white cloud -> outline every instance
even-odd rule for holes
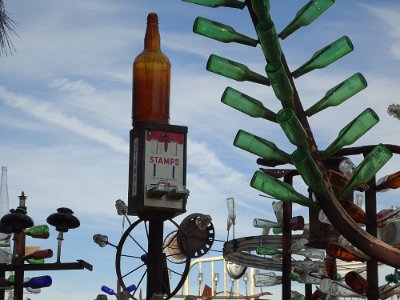
[[[128,153],[129,149],[128,143],[121,138],[116,136],[105,130],[93,127],[84,123],[84,122],[73,116],[69,116],[55,109],[48,103],[38,101],[26,96],[20,95],[7,91],[4,87],[0,87],[0,97],[3,102],[8,105],[21,110],[25,113],[50,124],[59,126],[59,127],[73,131],[75,133],[96,141],[107,145],[113,149],[124,153]]]

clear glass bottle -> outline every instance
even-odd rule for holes
[[[305,112],[307,116],[311,116],[329,107],[336,106],[342,103],[351,97],[367,87],[367,81],[361,73],[356,73],[344,81],[332,88],[326,92],[325,96],[308,109]]]
[[[247,95],[237,90],[230,87],[227,87],[222,95],[221,102],[250,116],[256,118],[262,118],[276,123],[277,122],[275,113],[264,107],[262,102]]]
[[[357,297],[360,295],[355,292],[352,291],[348,286],[343,283],[329,279],[326,278],[321,281],[320,290],[324,293],[330,296],[343,297]]]
[[[283,224],[283,201],[273,201],[272,204],[273,210],[277,220],[277,223],[281,225]]]
[[[335,0],[310,0],[307,4],[302,7],[296,14],[295,18],[291,21],[279,35],[283,40],[298,29],[304,26],[308,25],[316,19],[326,11],[330,6],[334,4]]]
[[[211,72],[242,82],[243,81],[248,81],[257,83],[265,85],[270,85],[269,79],[255,72],[250,70],[248,67],[243,64],[224,58],[214,54],[211,54],[207,62],[206,69]]]
[[[280,225],[279,223],[272,221],[264,219],[259,218],[255,218],[253,221],[253,227],[258,228],[268,228],[279,227]]]
[[[356,188],[361,184],[366,183],[380,170],[393,155],[391,151],[387,149],[383,144],[379,144],[371,151],[354,171],[352,176],[349,181],[343,189],[339,192],[338,197],[340,199],[344,199],[348,197],[353,191]]]
[[[213,7],[213,8],[222,6],[226,7],[242,9],[245,7],[245,3],[241,1],[235,0],[183,0],[183,2],[186,2],[200,5],[204,6]]]
[[[233,144],[237,147],[261,157],[268,160],[275,160],[288,163],[290,160],[290,156],[286,153],[281,150],[273,143],[269,141],[249,133],[243,130],[239,130],[234,140]]]
[[[2,169],[1,176],[0,197],[0,216],[4,216],[10,212],[9,203],[8,187],[7,174],[7,168],[6,166],[2,166],[1,171]],[[11,235],[8,227],[1,225],[0,226],[2,226],[0,233],[0,247],[10,247],[10,243]]]
[[[278,112],[277,116],[277,120],[290,142],[300,148],[308,148],[307,135],[303,127],[297,117],[293,109],[288,108],[284,108]]]
[[[254,39],[242,34],[235,31],[231,26],[224,24],[205,18],[201,17],[196,17],[193,27],[193,32],[215,40],[226,43],[234,42],[255,47],[258,43],[258,40]]]
[[[266,72],[269,80],[274,92],[276,97],[280,100],[284,108],[289,108],[294,109],[294,103],[293,99],[294,91],[292,86],[290,82],[284,67],[281,61],[275,61],[267,64],[266,68]]]
[[[170,95],[170,70],[171,66],[168,57],[162,53],[160,46],[160,35],[158,25],[158,17],[156,13],[149,13],[147,17],[147,27],[144,42],[144,50],[134,59],[133,68],[132,119],[134,125],[147,121],[162,123],[169,123]]]
[[[351,41],[347,36],[344,36],[323,48],[318,51],[312,55],[311,59],[302,65],[292,73],[293,78],[297,78],[313,70],[323,68],[329,65],[352,51],[353,51],[354,47]]]
[[[257,36],[258,35],[263,53],[267,61],[281,61],[281,57],[282,51],[277,33],[275,27],[274,23],[270,20],[265,19],[261,21],[256,25]],[[264,0],[260,0],[261,2]]]
[[[327,158],[335,154],[339,150],[345,146],[352,144],[356,141],[370,129],[379,122],[379,117],[371,108],[367,108],[340,131],[337,138],[324,150],[321,154],[323,158]]]
[[[250,185],[254,188],[263,192],[279,200],[291,202],[296,203],[309,207],[315,207],[316,203],[304,196],[297,192],[291,185],[281,181],[271,176],[260,171],[256,171],[252,177]]]

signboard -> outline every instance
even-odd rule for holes
[[[130,174],[128,212],[130,214],[142,216],[151,216],[161,211],[166,212],[165,216],[176,215],[185,211],[186,200],[189,192],[186,188],[186,141],[187,127],[164,124],[145,123],[134,128],[131,132],[130,167]]]

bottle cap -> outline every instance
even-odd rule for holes
[[[150,12],[147,17],[147,22],[150,23],[158,23],[158,18],[157,13],[153,12]]]

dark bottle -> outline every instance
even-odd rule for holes
[[[144,50],[136,58],[133,65],[132,121],[134,126],[135,125],[146,121],[169,124],[170,80],[170,70],[171,66],[168,57],[161,52],[160,45],[160,35],[158,25],[158,17],[156,13],[149,13],[147,19],[147,27],[144,42]]]
[[[24,258],[25,260],[32,259],[37,260],[41,259],[50,258],[53,256],[53,252],[51,249],[48,249],[44,250],[39,250],[34,252],[30,254],[25,256]]]
[[[337,267],[336,258],[329,255],[326,255],[325,260],[324,258],[325,270],[326,276],[330,279],[335,280],[337,276]]]
[[[345,200],[341,202],[341,203],[343,207],[352,219],[357,223],[366,224],[367,222],[367,218],[366,214],[361,207],[348,200]]]
[[[204,6],[212,7],[214,7],[212,8],[221,6],[235,8],[243,9],[245,7],[245,3],[237,0],[182,0],[185,2],[196,4]]]
[[[349,271],[345,276],[345,281],[347,285],[353,289],[353,290],[362,295],[365,295],[368,289],[368,283],[366,279],[361,276],[358,272],[354,271]]]

